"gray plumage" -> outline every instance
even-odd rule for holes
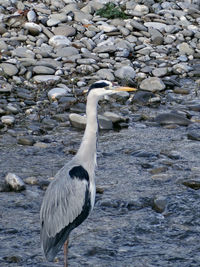
[[[106,95],[112,94],[116,91],[132,91],[131,88],[117,87],[110,82],[106,81],[100,81],[93,84],[90,88],[88,93],[86,109],[87,121],[85,132],[79,149],[75,157],[62,168],[58,172],[55,177],[55,180],[51,182],[46,191],[41,208],[40,214],[41,232],[41,245],[47,260],[52,261],[67,239],[71,231],[83,222],[88,216],[94,206],[96,189],[95,188],[95,184],[94,175],[96,163],[96,147],[98,126],[97,119],[97,104],[99,99]]]

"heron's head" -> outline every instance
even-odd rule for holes
[[[106,95],[110,95],[120,91],[133,91],[137,90],[135,88],[127,87],[118,86],[117,84],[106,80],[99,80],[91,85],[88,91],[88,95],[91,94],[93,94],[99,97],[100,98]]]

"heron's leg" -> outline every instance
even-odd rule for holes
[[[64,267],[68,267],[68,258],[67,260],[68,256],[68,246],[69,240],[68,238],[64,244]]]

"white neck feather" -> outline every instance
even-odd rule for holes
[[[78,151],[76,157],[80,159],[86,169],[92,174],[94,171],[96,163],[96,156],[97,136],[98,129],[97,114],[97,108],[98,98],[93,94],[89,94],[87,99],[86,112],[87,119],[87,123],[82,142]]]

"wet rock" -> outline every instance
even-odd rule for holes
[[[200,125],[197,123],[195,123],[193,124],[188,127],[188,130],[187,135],[188,139],[193,140],[200,141]]]
[[[164,212],[166,208],[167,202],[165,197],[159,196],[160,197],[156,197],[153,201],[153,205],[154,203],[153,208],[154,210],[160,213]]]
[[[144,91],[136,91],[136,93],[134,95],[133,99],[133,103],[146,104],[148,104],[150,99],[154,97],[155,96],[152,92]]]
[[[151,77],[149,78],[148,78],[142,81],[140,85],[140,89],[152,92],[160,91],[165,89],[165,85],[161,79],[156,77]]]
[[[1,122],[6,125],[10,125],[9,126],[14,124],[15,120],[15,118],[14,117],[9,115],[6,115],[1,117]]]
[[[73,113],[69,115],[69,119],[72,126],[76,128],[83,129],[85,129],[86,123],[86,117],[84,117],[78,114]]]
[[[17,143],[21,145],[33,146],[35,142],[34,138],[31,136],[21,136],[17,138]]]
[[[125,121],[127,120],[123,117],[115,113],[111,112],[108,112],[108,111],[103,114],[103,115],[109,119],[114,123],[116,123],[121,121]]]
[[[0,184],[0,192],[7,192],[11,191],[11,189],[8,183],[4,181],[1,181]]]
[[[178,114],[174,113],[164,113],[162,114],[158,114],[160,115],[156,116],[155,121],[160,124],[162,125],[175,124],[182,126],[187,126],[191,124],[192,122],[188,119]]]
[[[199,190],[200,188],[200,178],[198,179],[191,179],[183,180],[182,183],[184,185],[187,187],[191,188],[195,190]]]
[[[38,183],[38,181],[36,177],[26,177],[28,178],[24,179],[24,181],[26,184],[33,185],[37,185]]]
[[[16,191],[20,191],[25,189],[25,184],[21,178],[15,174],[13,173],[8,173],[5,178],[5,180],[9,186],[10,186],[12,190]]]
[[[113,125],[112,120],[104,116],[100,115],[98,115],[99,128],[102,130],[111,130],[113,129]]]

